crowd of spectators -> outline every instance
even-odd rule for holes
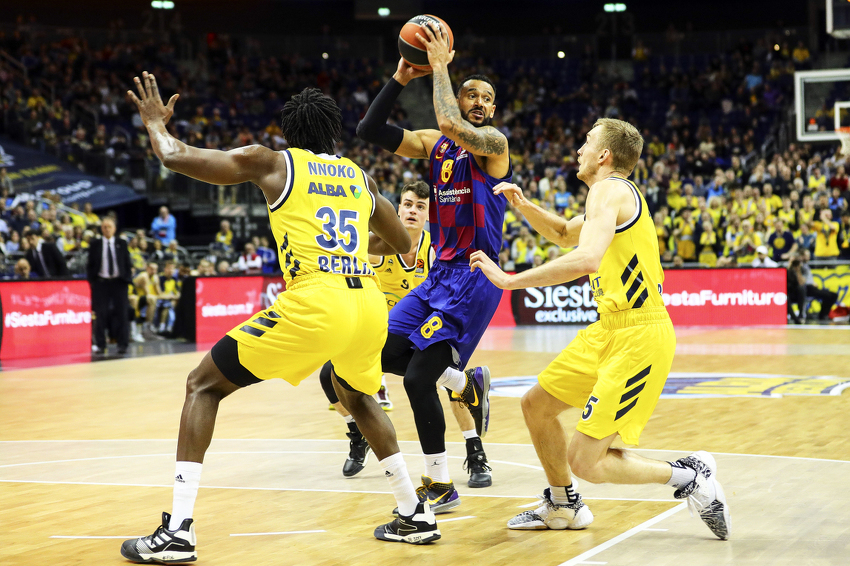
[[[730,51],[679,61],[637,45],[632,55],[633,78],[625,79],[599,60],[589,43],[581,56],[566,60],[490,61],[459,56],[450,68],[454,82],[474,72],[492,76],[497,86],[497,111],[492,123],[509,138],[515,182],[539,205],[567,218],[582,214],[588,188],[576,178],[576,152],[598,116],[630,120],[641,128],[646,142],[643,155],[632,177],[645,197],[655,223],[662,260],[676,266],[694,262],[707,267],[783,264],[807,250],[816,260],[850,259],[850,217],[844,156],[793,143],[779,148],[774,133],[793,100],[793,72],[812,66],[811,55],[802,42],[792,43],[769,32],[759,42],[742,41]],[[185,142],[198,147],[228,149],[258,142],[278,150],[287,147],[277,121],[282,102],[306,86],[318,86],[336,99],[342,111],[344,137],[337,151],[359,163],[377,182],[383,194],[393,202],[404,183],[427,176],[427,162],[401,158],[367,145],[354,136],[356,125],[393,68],[370,60],[314,61],[298,56],[267,56],[252,42],[240,46],[225,37],[211,35],[194,62],[177,61],[174,46],[162,41],[112,42],[95,48],[73,35],[57,42],[1,38],[0,44],[27,67],[29,79],[21,80],[0,64],[4,131],[87,168],[92,155],[112,154],[120,171],[142,167],[161,180],[167,176],[151,152],[145,130],[124,95],[133,77],[145,69],[153,72],[164,94],[181,93],[170,131]],[[220,255],[195,268],[204,272],[254,272],[278,269],[273,247],[256,237],[235,242],[225,221],[213,244]],[[514,209],[507,212],[502,267],[518,270],[549,261],[568,251],[546,244]],[[154,250],[146,251],[143,238],[132,248],[140,250],[134,263],[141,268],[150,253],[161,254],[175,236],[173,223],[164,215],[154,221]],[[87,230],[59,221],[63,245],[83,247]],[[412,127],[403,108],[397,106],[391,118],[402,127]],[[42,223],[26,208],[15,215],[18,220]],[[53,85],[57,98],[47,101],[43,85]]]

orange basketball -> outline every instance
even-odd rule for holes
[[[427,38],[421,26],[430,22],[436,23],[447,31],[448,36],[449,50],[453,49],[453,34],[451,28],[441,19],[435,16],[426,14],[416,16],[405,23],[400,32],[398,40],[399,52],[406,62],[416,69],[425,70],[431,69],[428,59],[426,50],[423,44],[416,36],[417,33]]]

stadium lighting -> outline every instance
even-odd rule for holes
[[[326,60],[330,57],[329,56],[327,52],[323,52],[322,54],[322,58]]]
[[[626,5],[622,3],[609,3],[604,5],[604,12],[626,12]]]
[[[390,8],[384,7],[379,7],[377,11],[379,16],[382,17],[387,17],[391,14]]]
[[[151,7],[155,9],[164,9],[169,10],[174,8],[175,6],[174,2],[170,0],[153,0],[151,3]]]
[[[557,56],[560,60],[561,59],[565,58],[565,52],[563,51],[559,51],[557,52]]]

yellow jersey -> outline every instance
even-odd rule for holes
[[[431,265],[430,257],[431,245],[430,235],[427,230],[423,230],[416,253],[414,264],[409,266],[405,263],[401,255],[388,256],[382,257],[380,262],[372,265],[381,283],[381,287],[386,299],[388,310],[392,309],[402,298],[426,279],[429,273]]]
[[[288,284],[300,276],[322,272],[347,276],[376,277],[368,261],[369,220],[375,209],[375,199],[368,187],[365,173],[349,159],[325,154],[315,154],[304,149],[293,148],[283,151],[287,170],[287,182],[278,200],[268,206],[270,225],[278,247],[279,262],[285,280]]]
[[[603,257],[598,270],[589,276],[591,286],[600,314],[609,314],[644,307],[665,307],[661,294],[664,276],[660,261],[658,238],[655,227],[643,197],[633,183],[622,177],[612,176],[607,179],[627,184],[633,193],[636,203],[636,210],[632,218],[617,227],[613,240]]]

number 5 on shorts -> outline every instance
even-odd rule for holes
[[[442,320],[438,316],[434,316],[426,322],[421,328],[420,331],[422,335],[425,339],[430,339],[433,334],[442,328],[443,324]]]
[[[600,400],[594,396],[590,396],[588,401],[585,407],[585,409],[581,416],[582,420],[588,420],[592,415],[593,410],[595,404]]]

